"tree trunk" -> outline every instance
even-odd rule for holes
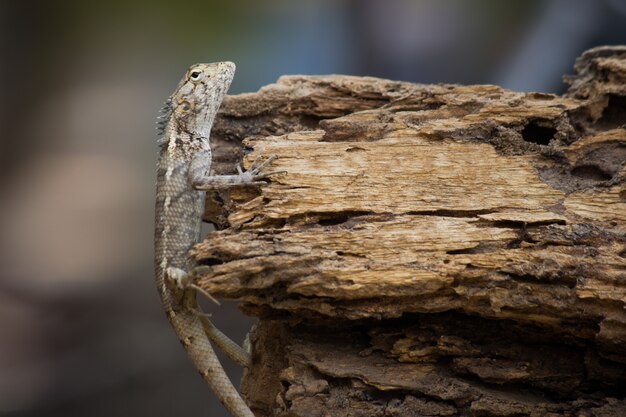
[[[626,180],[626,47],[605,47],[589,50],[576,62],[576,75],[567,79],[571,89],[563,96],[541,93],[517,93],[492,85],[427,85],[351,76],[286,76],[256,93],[227,97],[219,115],[213,133],[217,173],[229,173],[248,147],[247,165],[256,156],[278,155],[270,169],[288,172],[272,176],[268,186],[209,194],[206,219],[219,227],[191,252],[202,263],[214,266],[199,284],[213,295],[241,300],[244,311],[261,319],[251,334],[253,361],[242,383],[243,392],[257,416],[626,416]]]

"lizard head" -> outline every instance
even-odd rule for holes
[[[198,64],[192,65],[188,70],[168,102],[170,117],[169,124],[175,123],[171,127],[183,132],[194,138],[208,138],[215,115],[232,81],[235,71],[235,64],[231,62],[217,62],[219,63]]]

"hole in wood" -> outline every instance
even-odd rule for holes
[[[608,103],[603,112],[598,124],[602,126],[605,129],[609,129],[618,127],[626,123],[626,97],[613,95],[609,95]]]
[[[548,145],[551,139],[553,138],[557,131],[555,128],[548,126],[544,126],[540,125],[537,121],[530,121],[524,128],[521,133],[524,141],[535,143],[541,145]]]
[[[212,258],[208,259],[204,259],[198,263],[199,265],[210,266],[214,266],[224,264],[225,262],[224,260],[216,258]]]
[[[319,219],[317,223],[321,226],[334,226],[343,224],[347,222],[355,217],[363,216],[368,214],[367,212],[351,211],[347,211],[345,212],[333,213],[332,217],[323,217]]]
[[[581,165],[573,168],[571,172],[574,176],[584,179],[596,181],[606,181],[611,179],[612,175],[606,172],[596,165]]]

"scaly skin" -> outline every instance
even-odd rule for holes
[[[201,375],[224,406],[235,417],[255,417],[225,373],[208,339],[218,342],[236,362],[246,365],[249,359],[247,353],[215,328],[202,313],[196,301],[196,292],[200,289],[193,284],[197,270],[188,255],[189,248],[199,240],[202,215],[204,211],[205,190],[236,185],[265,184],[261,180],[274,173],[260,174],[261,170],[274,158],[272,156],[259,165],[255,160],[250,170],[234,175],[208,176],[211,162],[211,152],[209,137],[214,118],[234,75],[235,65],[229,62],[198,64],[190,67],[167,103],[161,124],[162,136],[157,177],[155,236],[155,261],[156,283],[166,314],[189,356]]]

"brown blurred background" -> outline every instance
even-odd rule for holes
[[[253,91],[282,75],[340,73],[377,76],[417,82],[492,83],[523,91],[562,92],[561,74],[571,73],[574,60],[584,49],[601,44],[626,43],[626,0],[477,0],[397,0],[151,1],[0,1],[2,60],[0,67],[2,90],[0,105],[0,231],[0,416],[170,416],[175,415],[226,416],[187,360],[163,314],[152,280],[152,232],[156,144],[154,124],[158,110],[189,64],[232,59],[239,67],[230,93]],[[240,342],[253,322],[229,303],[213,311],[217,325]],[[228,360],[227,369],[237,384],[242,374]]]

